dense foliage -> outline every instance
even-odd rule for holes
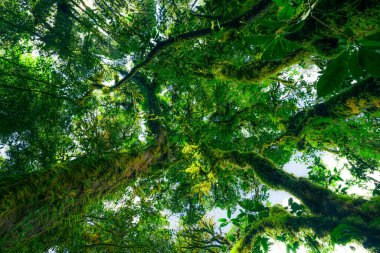
[[[380,147],[379,123],[380,93],[380,2],[375,0],[129,0],[1,0],[0,5],[0,148],[0,252],[269,252],[273,240],[285,242],[288,252],[295,252],[302,245],[312,252],[331,252],[336,244],[357,243],[374,252],[380,252],[380,183],[376,177],[379,173]],[[297,177],[282,168],[296,157],[308,165],[308,178]],[[268,202],[269,189],[280,189],[291,193],[287,208]],[[329,169],[323,154],[330,154],[347,161],[343,168]],[[361,196],[351,193],[355,187],[370,190],[372,196]],[[216,221],[208,215],[211,210],[222,210],[226,215]]]

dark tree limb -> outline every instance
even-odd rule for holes
[[[128,74],[124,76],[121,80],[111,87],[111,90],[116,89],[129,80],[142,68],[149,64],[159,53],[169,46],[174,44],[179,41],[190,40],[196,38],[205,36],[218,31],[232,29],[241,29],[244,25],[260,15],[267,9],[272,5],[272,1],[268,0],[261,0],[258,4],[254,6],[247,12],[231,20],[221,24],[213,28],[204,28],[197,30],[188,32],[171,37],[164,41],[158,42],[154,48],[150,51],[142,62],[136,65],[130,70]]]
[[[355,214],[363,217],[363,219],[371,218],[374,213],[362,213],[360,209],[365,200],[360,198],[349,201],[344,197],[311,182],[304,178],[299,178],[282,170],[270,160],[256,153],[244,153],[237,151],[229,151],[225,152],[215,150],[211,152],[210,157],[215,156],[219,161],[224,159],[240,167],[249,167],[253,169],[255,174],[260,180],[264,184],[273,189],[279,189],[287,191],[297,198],[301,200],[304,205],[310,209],[312,213],[319,215],[323,215],[340,218]]]

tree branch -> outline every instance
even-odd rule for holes
[[[262,234],[268,231],[294,232],[298,232],[302,229],[311,229],[315,232],[320,236],[325,235],[334,229],[337,224],[337,220],[330,218],[314,216],[298,216],[300,217],[292,216],[287,213],[275,215],[263,219],[257,222],[252,224],[248,231],[234,246],[231,251],[231,253],[240,253],[251,252],[253,246],[257,237]]]
[[[361,216],[365,219],[371,217],[372,213],[363,213],[360,208],[366,201],[360,198],[353,199],[348,203],[346,198],[311,182],[304,178],[299,178],[282,170],[270,160],[256,153],[244,153],[237,151],[227,151],[227,152],[215,150],[211,152],[210,157],[215,156],[219,161],[224,159],[240,167],[245,167],[247,166],[253,169],[255,174],[260,180],[264,184],[273,189],[281,189],[290,193],[302,201],[314,214],[318,214],[340,218],[355,214]]]
[[[306,108],[303,110],[298,112],[287,120],[287,126],[286,131],[273,141],[270,143],[264,145],[261,149],[262,153],[266,149],[290,139],[299,139],[302,132],[308,124],[310,124],[313,118],[327,117],[340,118],[347,118],[358,114],[364,111],[377,111],[378,109],[376,102],[380,95],[380,79],[376,78],[371,78],[362,81],[350,88],[336,95],[324,102],[317,104],[310,108]],[[349,101],[350,99],[354,101],[361,99],[367,103],[361,103],[362,106],[358,106],[356,111],[349,107]]]
[[[272,5],[272,1],[268,0],[261,0],[258,4],[254,6],[247,12],[231,20],[214,27],[215,28],[204,28],[197,30],[188,32],[171,37],[164,41],[158,42],[154,48],[148,53],[146,57],[143,61],[132,68],[128,74],[124,76],[121,80],[111,87],[111,90],[119,87],[126,82],[132,78],[139,70],[147,65],[162,51],[169,46],[179,41],[188,40],[208,35],[209,34],[223,30],[234,29],[238,29],[244,26],[244,25],[260,15],[261,14]]]

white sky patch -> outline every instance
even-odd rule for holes
[[[168,210],[165,210],[160,212],[163,216],[167,217],[169,224],[168,228],[175,231],[179,230],[180,226],[180,216],[178,214],[174,214],[172,213]]]
[[[146,122],[144,118],[143,120],[142,116],[139,122],[139,124],[141,128],[141,132],[138,137],[138,138],[141,142],[146,143],[147,131]]]
[[[349,167],[347,159],[343,157],[339,157],[332,153],[328,152],[323,152],[320,154],[321,160],[328,170],[329,169],[334,174],[334,168],[340,171],[340,175],[343,181],[338,183],[342,185],[342,188],[346,186],[344,182],[353,178],[353,177],[348,168]],[[308,167],[312,165],[311,161],[307,163],[299,162],[298,158],[302,156],[302,152],[296,152],[288,163],[284,165],[283,169],[287,172],[292,174],[298,177],[303,177],[307,178],[309,170]],[[369,181],[366,185],[366,187],[360,187],[356,185],[350,187],[347,191],[348,194],[353,194],[368,198],[372,196],[372,192],[375,186],[374,182]],[[370,176],[380,181],[380,173],[377,172],[367,176]]]
[[[344,246],[336,245],[334,251],[331,252],[333,253],[368,253],[369,251],[365,249],[360,245],[354,244],[349,244]],[[273,243],[269,251],[271,253],[278,253],[287,252],[286,250],[286,246],[283,242],[275,241],[271,239],[270,242]],[[309,252],[302,244],[297,251],[297,253],[305,253]],[[353,247],[355,248],[350,248]]]
[[[311,163],[309,164],[302,163],[297,161],[297,157],[298,158],[302,156],[302,153],[300,152],[296,152],[287,164],[285,164],[283,168],[286,172],[291,173],[298,177],[308,177],[308,171],[310,171],[306,168],[311,165]]]
[[[332,153],[328,152],[324,152],[321,157],[321,159],[328,169],[332,170],[336,167],[338,169],[343,168],[344,165],[348,163],[347,159],[345,158],[340,158],[335,155]]]
[[[324,152],[321,157],[321,159],[325,165],[329,170],[333,172],[334,168],[337,168],[338,171],[340,171],[340,175],[343,180],[344,181],[340,183],[345,186],[345,182],[353,178],[352,174],[350,172],[347,168],[348,164],[348,162],[346,158],[342,158],[337,156],[332,153],[328,152]],[[372,192],[375,186],[374,182],[370,182],[372,181],[366,183],[366,187],[360,187],[356,185],[350,187],[347,191],[348,194],[353,194],[367,198],[369,198],[372,196]],[[373,175],[378,178],[380,178],[380,176],[378,173],[374,174]]]
[[[248,138],[252,137],[252,135],[247,128],[243,127],[239,130],[241,130],[241,134],[242,134],[244,138]]]
[[[0,148],[0,157],[4,157],[2,158],[7,159],[9,158],[6,153],[9,149],[11,147],[8,145],[1,145]]]
[[[116,201],[104,201],[104,208],[110,210],[117,211],[124,206],[125,206],[127,198],[130,198],[130,196],[129,194],[125,194],[120,200]],[[133,200],[133,204],[137,205],[140,203],[141,199],[139,196],[135,196]]]
[[[205,215],[206,218],[211,218],[216,222],[216,226],[218,229],[221,223],[217,220],[223,218],[229,219],[227,217],[227,211],[219,208],[213,208],[210,212]],[[226,226],[221,228],[222,233],[226,233],[232,228],[232,224],[230,223]],[[231,218],[234,218],[239,212],[238,210],[231,214]]]
[[[286,191],[278,190],[269,190],[269,202],[273,205],[277,204],[281,205],[285,207],[288,206],[288,200],[289,198],[293,198],[294,202],[300,203],[298,199],[297,199],[287,192]]]
[[[115,81],[113,80],[109,80],[111,81],[104,81],[103,80],[102,85],[109,87],[112,87],[115,83]]]
[[[319,71],[321,70],[315,65],[310,65],[306,68],[303,68],[298,65],[296,65],[291,67],[280,76],[280,78],[284,78],[286,79],[290,77],[297,81],[302,79],[303,80],[308,83],[313,83],[318,80],[318,78],[320,75]],[[303,78],[300,78],[302,74]]]
[[[84,7],[81,2],[80,4],[82,8],[89,7],[87,8],[93,9],[95,8],[94,1],[95,0],[85,0],[83,1],[85,5]]]
[[[198,6],[204,5],[204,1],[202,0],[194,0],[189,2],[189,7],[190,7],[192,11],[196,11]]]

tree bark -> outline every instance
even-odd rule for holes
[[[365,111],[377,111],[380,107],[380,78],[369,78],[371,79],[364,80],[324,102],[315,105],[311,108],[301,111],[290,118],[288,122],[287,132],[291,133],[296,136],[300,134],[308,122],[310,122],[313,118],[324,117],[342,117],[346,118],[357,115]]]
[[[256,238],[264,233],[269,231],[278,232],[291,232],[295,234],[299,232],[303,229],[311,229],[315,232],[321,237],[325,236],[332,231],[337,224],[337,220],[329,218],[316,216],[299,216],[301,217],[292,216],[289,214],[282,214],[262,219],[250,227],[248,233],[243,236],[234,246],[231,250],[231,253],[247,253],[252,252],[252,248],[254,244]]]
[[[235,252],[251,252],[249,251],[243,251],[247,249],[251,250],[252,243],[256,235],[263,232],[267,229],[276,229],[282,232],[288,232],[297,231],[303,228],[310,228],[320,236],[324,234],[331,233],[332,240],[337,243],[344,243],[354,240],[363,242],[363,246],[367,248],[377,248],[380,243],[380,229],[378,223],[380,216],[380,198],[373,198],[367,201],[361,198],[357,198],[346,195],[339,195],[329,190],[315,184],[304,178],[299,178],[287,173],[279,168],[272,162],[268,159],[257,154],[251,153],[241,153],[237,151],[225,152],[215,151],[215,156],[219,159],[226,159],[230,162],[240,167],[251,167],[254,171],[255,175],[260,179],[262,183],[273,189],[281,189],[286,191],[298,198],[311,211],[312,216],[298,217],[282,213],[275,214],[268,218],[253,224],[250,230],[234,248]]]
[[[75,219],[88,204],[101,198],[125,185],[139,175],[147,173],[151,167],[157,164],[162,160],[165,150],[162,146],[165,139],[165,132],[159,137],[156,145],[139,154],[134,155],[125,153],[117,154],[106,154],[98,158],[86,157],[55,165],[51,169],[14,176],[3,177],[0,181],[0,244],[3,250],[14,248],[16,245],[25,244],[39,237],[44,237],[54,228]]]
[[[240,167],[245,167],[247,166],[253,169],[256,176],[260,179],[262,183],[273,189],[281,189],[287,191],[297,198],[316,215],[324,215],[332,217],[343,218],[348,216],[357,215],[361,216],[363,219],[370,220],[377,215],[379,215],[379,210],[371,210],[366,213],[361,210],[363,204],[367,202],[366,200],[359,198],[355,198],[343,195],[339,195],[331,191],[313,183],[304,178],[298,178],[291,174],[287,173],[278,167],[270,160],[258,154],[252,153],[242,153],[238,151],[222,152],[216,151],[215,156],[221,159],[225,159],[234,164]]]

